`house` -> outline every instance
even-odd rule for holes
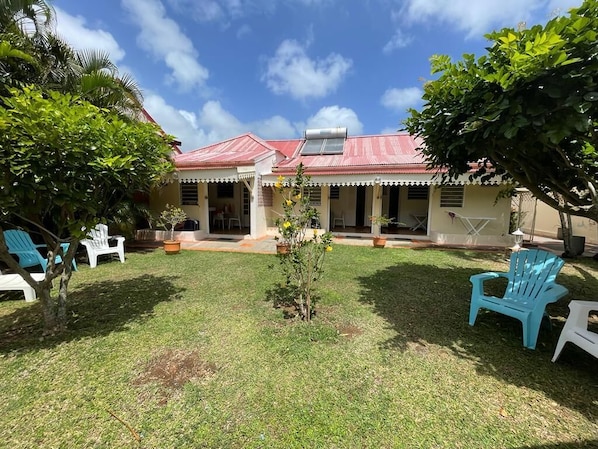
[[[310,198],[320,214],[320,220],[313,227],[332,231],[336,236],[355,237],[370,237],[373,231],[369,216],[384,214],[400,222],[381,231],[390,238],[427,240],[440,244],[508,246],[514,241],[508,233],[511,210],[509,199],[500,199],[498,195],[502,187],[499,180],[483,184],[464,175],[450,185],[441,186],[441,177],[427,168],[426,159],[418,149],[423,143],[418,139],[403,133],[363,136],[349,136],[346,127],[306,130],[303,138],[284,140],[265,140],[248,133],[189,152],[173,155],[177,170],[170,183],[150,196],[151,210],[160,211],[167,203],[180,205],[190,217],[199,222],[199,229],[180,233],[179,239],[200,240],[215,234],[231,234],[255,239],[276,233],[275,221],[282,213],[282,200],[273,187],[279,176],[294,177],[298,163],[304,164],[306,175],[310,176]]]

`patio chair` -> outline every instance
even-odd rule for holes
[[[563,348],[566,343],[570,342],[597,358],[598,358],[598,333],[593,332],[588,329],[589,315],[590,311],[598,311],[598,301],[588,301],[572,300],[569,305],[570,313],[557,343],[552,362],[554,362],[558,359]]]
[[[517,252],[513,252],[510,259],[510,268],[508,273],[490,272],[474,275],[470,277],[472,288],[469,321],[470,326],[474,326],[479,309],[483,308],[515,318],[522,322],[523,330],[523,346],[529,349],[535,349],[542,319],[546,315],[545,310],[546,305],[554,302],[567,294],[568,290],[554,281],[565,261],[551,253],[541,250],[522,250]],[[485,295],[484,290],[484,281],[500,277],[507,278],[508,282],[506,289],[502,298]]]
[[[230,216],[228,219],[228,228],[230,231],[232,223],[237,223],[239,229],[242,229],[240,217],[238,216]]]
[[[339,216],[333,216],[333,227],[336,227],[337,223],[341,225],[342,225],[343,228],[345,228],[345,223],[344,212]]]
[[[15,291],[20,290],[24,293],[25,301],[30,302],[36,300],[36,293],[33,287],[28,284],[20,274],[3,274],[0,270],[0,291]],[[41,282],[45,277],[45,273],[30,273],[34,280]]]
[[[89,238],[82,240],[81,242],[86,248],[88,256],[90,267],[94,269],[97,265],[97,260],[100,255],[113,254],[117,254],[121,263],[125,263],[124,246],[125,237],[121,236],[110,236],[108,233],[108,227],[104,224],[97,224],[95,228],[89,231],[88,236]],[[115,246],[110,245],[111,240],[116,242]]]
[[[219,221],[221,224],[221,228],[224,229],[225,227],[225,217],[223,212],[219,212],[215,214],[213,220],[213,225],[215,229],[217,224]]]
[[[28,233],[22,230],[13,229],[4,231],[4,236],[9,253],[18,257],[18,262],[21,267],[26,268],[34,267],[40,265],[44,273],[47,269],[48,259],[41,254],[39,248],[47,248],[47,244],[35,244]],[[60,244],[64,253],[70,248],[68,243]],[[54,258],[56,264],[62,263],[62,257],[58,255]],[[73,257],[72,265],[75,272],[77,268],[75,259]]]

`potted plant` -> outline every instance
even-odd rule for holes
[[[369,217],[372,224],[376,227],[375,232],[373,239],[373,246],[377,248],[384,248],[386,243],[386,238],[380,236],[382,227],[387,226],[395,222],[394,217],[389,218],[384,215],[376,216],[373,215]]]
[[[183,222],[187,219],[187,215],[181,208],[167,204],[165,210],[161,213],[160,217],[165,224],[166,228],[166,224],[170,225],[170,239],[163,242],[166,254],[176,254],[180,252],[180,241],[174,240],[174,229],[176,225]]]

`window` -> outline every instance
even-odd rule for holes
[[[339,199],[340,197],[340,187],[338,186],[331,186],[330,189],[330,199]]]
[[[310,204],[313,206],[320,206],[321,204],[321,187],[317,186],[306,187],[306,194],[309,195],[310,200]]]
[[[217,197],[220,198],[234,198],[234,184],[232,183],[218,183],[217,186]]]
[[[181,205],[198,205],[198,188],[197,184],[193,183],[180,183]]]
[[[464,186],[442,186],[441,189],[440,207],[463,207]]]
[[[408,186],[407,199],[410,200],[427,200],[428,198],[428,193],[429,189],[428,186]]]

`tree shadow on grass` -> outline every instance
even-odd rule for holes
[[[155,305],[177,299],[182,290],[174,285],[171,277],[144,275],[136,278],[119,281],[105,281],[90,283],[69,292],[67,306],[68,322],[66,331],[58,336],[42,337],[43,328],[41,303],[37,302],[23,305],[6,315],[0,316],[0,353],[31,351],[55,346],[64,342],[87,337],[95,337],[126,330],[129,323],[143,322],[152,316]]]
[[[586,449],[598,448],[598,439],[592,440],[587,440],[576,442],[563,442],[547,444],[526,446],[522,446],[513,449],[579,449],[588,448]]]
[[[432,345],[441,346],[456,356],[471,361],[480,375],[494,377],[505,382],[543,392],[562,405],[579,411],[590,419],[595,419],[596,377],[598,370],[598,360],[568,343],[557,364],[552,364],[551,358],[562,327],[568,315],[568,302],[573,299],[597,299],[591,296],[582,297],[580,293],[598,292],[598,280],[585,269],[582,262],[574,267],[585,275],[583,283],[573,276],[561,273],[557,281],[570,289],[570,294],[558,302],[547,307],[552,323],[542,323],[536,350],[526,350],[522,344],[522,327],[519,321],[503,315],[481,310],[474,327],[469,326],[468,321],[471,290],[470,276],[488,270],[477,268],[476,259],[468,255],[463,266],[443,267],[407,262],[393,265],[357,279],[361,286],[360,301],[373,307],[374,311],[386,320],[397,335],[384,343],[385,348],[423,353],[437,350]],[[488,292],[501,297],[505,284],[489,285]],[[461,257],[460,252],[455,252],[455,257]]]

